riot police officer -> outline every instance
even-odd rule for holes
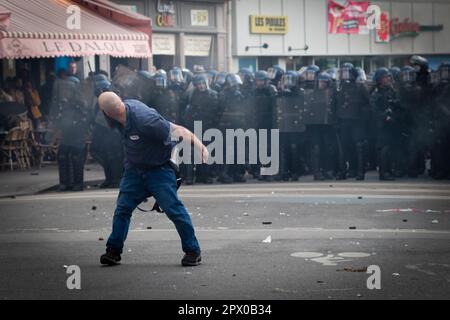
[[[249,109],[254,116],[253,120],[250,124],[255,128],[259,130],[261,129],[265,129],[269,130],[273,128],[273,114],[278,93],[277,88],[272,84],[267,72],[265,71],[257,71],[255,74],[255,86],[251,92],[251,96],[248,101],[249,103]],[[257,164],[251,166],[251,173],[256,178],[261,179],[261,166]],[[262,180],[273,180],[273,177],[264,176]],[[268,145],[271,146],[270,140],[270,136],[269,134]]]
[[[402,132],[400,138],[403,142],[399,144],[396,155],[396,160],[398,164],[398,169],[395,176],[400,177],[407,173],[409,177],[417,177],[418,173],[416,169],[417,167],[417,155],[421,153],[422,147],[424,145],[419,126],[421,110],[421,104],[422,88],[416,83],[416,72],[414,68],[410,66],[405,66],[401,69],[400,78],[400,82],[398,87],[399,99],[402,113],[398,125]]]
[[[345,63],[340,70],[340,83],[335,93],[334,108],[336,116],[339,148],[338,147],[339,169],[337,179],[345,179],[348,177],[356,177],[357,180],[364,180],[365,174],[365,159],[364,155],[365,139],[365,122],[368,112],[368,105],[369,97],[366,88],[356,83],[358,73],[354,66],[350,63]]]
[[[439,66],[438,70],[440,81],[440,83],[436,90],[435,112],[436,126],[436,138],[433,145],[432,153],[434,165],[433,176],[436,179],[450,179],[450,101],[450,63],[444,62]]]
[[[100,188],[117,188],[119,185],[122,177],[124,156],[122,138],[118,130],[110,128],[103,114],[100,110],[97,103],[96,105],[94,119],[91,150],[92,157],[104,168],[105,180],[100,186]],[[105,75],[94,75],[95,94],[97,98],[99,96],[103,93],[110,90],[111,84]]]
[[[332,125],[333,121],[331,111],[333,95],[332,77],[327,73],[319,74],[317,66],[311,66],[307,71],[306,77],[305,94],[305,107],[304,120],[307,127],[307,135],[309,140],[311,160],[311,167],[314,180],[320,181],[332,178],[332,171],[337,171],[333,162],[333,149],[336,145],[336,134]]]
[[[240,91],[242,84],[240,77],[236,74],[227,74],[224,88],[219,95],[219,105],[220,113],[219,127],[225,137],[227,129],[241,129],[245,131],[248,125],[246,119],[247,114],[245,108],[244,97]],[[240,159],[241,154],[238,154],[239,150],[243,151],[245,155],[246,145],[238,145],[234,143],[234,155],[233,164],[224,163],[221,167],[219,181],[223,183],[241,182],[245,182],[245,157],[243,159],[243,163],[238,163]],[[226,155],[227,149],[224,145],[224,155]]]
[[[294,71],[288,71],[282,77],[280,83],[281,90],[277,98],[275,119],[276,125],[280,132],[280,171],[281,179],[285,181],[298,181],[302,173],[303,163],[301,156],[303,151],[305,126],[302,119],[304,104],[304,90],[298,87],[298,74]]]
[[[379,153],[379,180],[390,181],[395,180],[394,173],[394,159],[393,154],[398,144],[399,139],[398,122],[398,117],[400,106],[398,95],[393,86],[393,82],[391,72],[386,68],[381,68],[376,71],[374,78],[377,87],[371,96],[370,102],[377,126],[377,145]]]
[[[167,120],[173,123],[177,123],[179,120],[179,100],[177,95],[175,91],[171,90],[168,83],[167,74],[162,72],[157,72],[152,78],[154,90],[149,105],[154,108]]]
[[[60,185],[58,190],[63,191],[71,190],[76,191],[83,191],[84,185],[85,145],[89,127],[89,112],[88,107],[81,98],[80,91],[80,81],[74,76],[68,76],[63,72],[59,72],[61,78],[56,80],[54,85],[52,97],[51,118],[54,122],[61,139],[57,154]]]
[[[238,74],[240,77],[243,84],[242,84],[241,88],[241,92],[245,97],[249,97],[254,88],[254,74],[247,68],[243,68],[239,70]]]
[[[416,70],[415,82],[420,88],[421,93],[417,103],[417,108],[413,115],[413,123],[415,127],[412,137],[415,147],[411,149],[409,165],[409,176],[414,178],[425,172],[425,160],[427,153],[430,153],[432,148],[433,142],[435,138],[435,125],[433,117],[433,105],[435,101],[433,89],[430,80],[429,62],[424,57],[418,56],[412,56],[410,60],[410,64]]]
[[[285,70],[278,65],[274,65],[274,66],[268,69],[267,72],[267,73],[272,85],[273,85],[278,89],[279,84],[282,77],[285,72]]]
[[[221,92],[226,84],[226,80],[227,74],[226,72],[218,72],[215,76],[212,82],[211,89],[219,93]]]
[[[218,93],[209,88],[208,79],[205,74],[196,74],[193,79],[193,90],[191,94],[188,98],[188,105],[187,105],[184,117],[184,121],[188,129],[194,132],[194,121],[201,121],[203,131],[217,127],[218,121]],[[209,184],[213,182],[213,171],[205,164],[195,165],[193,161],[192,164],[188,164],[185,166],[186,170],[186,184],[194,184],[194,167],[196,168],[195,175],[196,181]]]

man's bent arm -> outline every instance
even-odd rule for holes
[[[195,135],[195,134],[190,131],[184,127],[171,123],[170,122],[171,128],[171,137],[176,139],[183,138],[183,141],[187,141],[194,144],[194,145],[199,151],[202,155],[202,160],[204,164],[208,161],[209,153],[207,149],[203,144]]]

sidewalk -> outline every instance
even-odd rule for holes
[[[13,171],[0,171],[0,198],[35,194],[51,188],[57,188],[59,182],[57,165],[48,165],[38,170],[31,170],[21,171],[17,170]],[[89,164],[85,166],[85,181],[90,185],[97,182],[100,183],[104,180],[104,172],[100,165],[96,164]]]

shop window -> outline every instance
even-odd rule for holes
[[[338,58],[334,57],[320,57],[315,59],[315,64],[322,70],[326,70],[332,68],[338,67]]]

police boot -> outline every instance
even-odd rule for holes
[[[356,153],[357,161],[357,171],[356,180],[361,181],[363,181],[365,178],[365,170],[364,151],[364,144],[362,143],[358,143],[357,146],[356,150],[357,154]]]
[[[230,169],[229,165],[224,164],[222,167],[222,171],[218,180],[222,183],[225,184],[231,184],[233,181],[229,174]]]
[[[66,148],[64,146],[60,146],[57,157],[58,161],[59,181],[59,191],[66,191],[71,190],[72,187],[70,183],[70,171],[69,155]]]
[[[74,184],[73,191],[82,191],[84,188],[84,167],[85,159],[83,150],[77,150],[77,151],[73,153],[72,157],[73,169]]]
[[[213,182],[213,180],[211,176],[211,172],[209,172],[208,168],[205,164],[201,164],[196,167],[197,169],[197,181],[206,184],[212,184]]]
[[[320,164],[320,148],[318,145],[314,145],[312,149],[311,160],[312,170],[315,182],[316,181],[323,181],[324,177],[321,171]]]
[[[103,166],[105,176],[105,180],[101,185],[100,183],[100,188],[102,189],[109,188],[109,186],[112,180],[112,171],[110,166],[108,162],[105,162]]]
[[[245,175],[246,170],[244,165],[235,165],[233,169],[233,170],[232,174],[234,182],[243,183],[245,183],[246,182]]]
[[[185,167],[185,181],[186,185],[193,185],[194,183],[194,171],[195,173],[194,165],[192,164],[186,164]]]
[[[110,164],[111,172],[111,177],[110,188],[117,188],[121,185],[120,184],[123,174],[123,159],[117,158],[119,159],[113,159]]]
[[[396,179],[395,178],[390,171],[389,166],[390,162],[389,155],[390,150],[386,147],[384,147],[381,152],[380,159],[379,179],[382,181],[393,181]]]

